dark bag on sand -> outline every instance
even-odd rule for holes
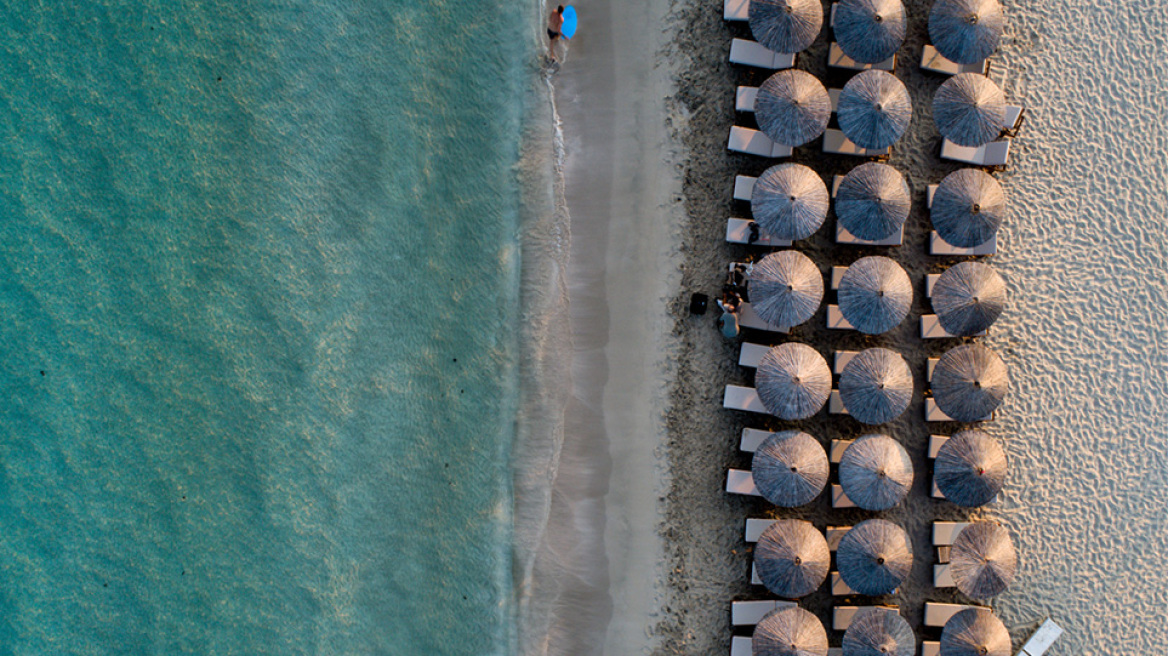
[[[708,297],[706,294],[698,293],[694,293],[691,297],[689,308],[691,315],[704,315],[707,309],[708,301]]]
[[[759,240],[760,236],[760,230],[759,226],[757,222],[751,221],[748,225],[749,232],[748,239],[748,244],[753,244]]]

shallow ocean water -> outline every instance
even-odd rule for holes
[[[513,642],[510,451],[515,419],[520,220],[515,169],[531,65],[529,8],[503,2],[150,2],[0,4],[0,281],[0,649],[6,653],[416,653],[507,654]]]
[[[994,264],[1010,281],[1011,303],[986,342],[1004,353],[1011,366],[1012,391],[991,431],[1005,439],[1011,461],[1011,478],[997,514],[1010,524],[1021,558],[1018,580],[995,604],[1008,624],[1027,636],[1037,620],[1047,614],[1067,630],[1048,655],[1118,656],[1168,653],[1168,576],[1163,565],[1168,556],[1168,300],[1168,228],[1163,221],[1168,209],[1168,132],[1164,99],[1168,94],[1168,66],[1161,56],[1168,41],[1168,22],[1159,4],[1148,2],[1098,4],[1048,0],[1034,4],[1007,4],[1008,38],[994,75],[1005,81],[1006,93],[1023,101],[1029,108],[1007,184],[1012,215],[1003,228]]]

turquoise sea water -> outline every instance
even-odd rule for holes
[[[509,451],[514,428],[519,216],[515,172],[527,80],[531,75],[530,8],[501,0],[102,2],[6,2],[0,9],[0,320],[0,653],[505,654],[512,642]]]

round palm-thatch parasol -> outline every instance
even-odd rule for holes
[[[846,83],[839,97],[837,114],[840,128],[851,141],[862,148],[883,149],[892,145],[903,135],[911,120],[912,112],[912,103],[904,84],[895,75],[879,70],[868,70],[858,74]]]
[[[816,232],[823,223],[829,208],[830,197],[823,180],[810,168],[800,164],[786,163],[769,168],[759,176],[754,186],[751,201],[752,216],[764,231],[774,238],[793,241],[807,238]]]
[[[995,235],[1005,217],[1007,209],[1006,196],[999,182],[989,174],[976,169],[961,169],[946,176],[936,189],[930,209],[931,220],[938,233],[946,242],[958,247],[973,247],[986,242]]]
[[[842,645],[842,656],[914,656],[916,642],[914,633],[906,620],[896,612],[877,608],[863,608],[856,614],[844,635]]]
[[[901,527],[883,519],[870,519],[861,522],[845,533],[839,544],[836,559],[841,578],[852,589],[860,594],[872,596],[892,593],[911,571],[913,558],[911,543],[907,534]]]
[[[1009,389],[1008,367],[994,351],[976,344],[966,344],[952,349],[943,354],[934,369],[931,381],[931,387],[936,404],[940,410],[954,420],[969,422],[981,420],[990,415],[1001,403]]]
[[[998,442],[982,431],[968,430],[956,433],[939,448],[934,464],[935,483],[946,499],[960,506],[975,507],[989,503],[1002,489],[1007,471],[1006,455]]]
[[[977,335],[990,327],[1003,311],[1007,296],[1005,280],[990,266],[979,262],[961,262],[951,267],[941,274],[934,285],[932,295],[932,305],[943,328],[952,335],[967,336]]]
[[[812,260],[798,251],[789,250],[769,254],[753,265],[749,277],[750,297],[754,311],[763,319],[772,325],[785,326],[794,326],[804,323],[813,316],[820,306],[824,292],[823,276]]]
[[[855,329],[867,334],[879,334],[890,330],[901,323],[907,315],[912,303],[912,285],[906,272],[894,261],[884,256],[867,256],[850,265],[841,278],[837,294],[840,311]]]
[[[828,643],[826,631],[819,619],[809,611],[798,607],[789,607],[770,612],[759,621],[752,638],[752,656],[825,656],[828,652]]]
[[[769,526],[760,536],[754,552],[754,564],[758,575],[768,589],[779,597],[792,598],[803,597],[819,588],[826,578],[830,565],[830,551],[824,535],[808,522],[794,519],[782,519]]]
[[[816,439],[806,433],[791,430],[771,434],[754,453],[751,471],[755,486],[765,499],[778,506],[791,508],[810,503],[824,490],[828,479],[830,464],[823,447]]]
[[[999,87],[986,76],[975,73],[961,73],[944,82],[935,94],[933,108],[934,120],[941,134],[958,146],[977,147],[996,139],[1002,132],[1006,109],[1005,96]]]
[[[806,49],[818,36],[823,24],[823,9],[819,0],[752,0],[749,4],[748,18],[751,31],[756,40],[770,50],[781,53],[793,54]]]
[[[982,608],[968,608],[953,615],[944,626],[940,642],[940,655],[945,656],[1010,656],[1012,647],[1009,632],[1001,621],[990,610]]]
[[[804,419],[813,415],[821,409],[831,394],[832,374],[824,358],[814,349],[804,344],[789,342],[771,348],[761,359],[756,376],[756,388],[761,401],[769,412],[783,419],[791,420]]]
[[[776,72],[761,85],[757,94],[755,108],[756,119],[761,129],[777,143],[793,147],[802,145],[820,136],[826,128],[832,111],[830,98],[822,83],[814,76],[802,70],[788,69]]]
[[[982,521],[972,523],[958,533],[950,552],[950,568],[956,586],[965,594],[976,599],[986,599],[1004,592],[1013,581],[1017,566],[1017,554],[1007,529],[995,523]]]
[[[848,498],[861,508],[875,511],[886,510],[896,505],[906,497],[911,487],[914,475],[910,456],[900,443],[885,435],[864,435],[848,446],[841,458],[839,473],[841,485]]]
[[[998,48],[1005,25],[1005,19],[998,0],[936,0],[930,12],[928,26],[929,35],[938,52],[947,59],[959,64],[973,64],[983,61]]]
[[[863,351],[852,358],[845,367],[839,380],[839,391],[842,403],[852,417],[865,424],[882,424],[894,419],[904,412],[912,398],[913,390],[913,377],[908,364],[900,354],[884,348],[871,348]]]
[[[896,169],[883,163],[865,163],[851,170],[840,183],[835,202],[837,218],[844,227],[855,236],[867,240],[878,240],[886,238],[900,230],[908,216],[911,208],[910,192],[905,177]]]
[[[841,0],[836,7],[833,30],[840,47],[847,56],[860,63],[879,63],[894,55],[903,43],[906,33],[906,20],[904,7],[901,0]]]

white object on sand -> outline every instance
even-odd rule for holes
[[[736,64],[772,70],[786,69],[794,66],[796,55],[792,53],[777,53],[754,41],[736,38],[731,43],[729,61]],[[753,111],[753,101],[750,109],[738,111]]]
[[[925,626],[934,627],[943,627],[953,615],[963,610],[971,608],[982,608],[986,610],[991,610],[983,606],[930,602],[926,602],[925,607],[924,622]]]
[[[839,305],[829,304],[827,310],[827,326],[829,329],[848,330],[854,330],[854,327],[847,320],[839,309]]]
[[[736,175],[733,193],[734,200],[751,201],[753,196],[753,189],[757,179],[756,177]]]
[[[755,452],[764,441],[774,433],[758,429],[744,428],[742,434],[740,442],[740,450],[751,453]]]
[[[751,220],[738,218],[730,218],[727,225],[726,242],[758,246],[782,247],[791,245],[792,241],[773,238],[759,227],[758,238],[754,242],[749,241]]]
[[[829,49],[828,66],[838,68],[860,71],[873,69],[891,72],[895,70],[896,62],[896,54],[883,61],[873,64],[861,64],[846,55],[840,47],[838,43],[833,41],[830,45]]]
[[[824,132],[823,143],[823,151],[827,153],[858,156],[863,157],[884,157],[891,154],[891,146],[881,149],[865,149],[858,146],[849,139],[842,131],[835,129],[828,129]]]
[[[925,45],[923,50],[920,67],[924,70],[949,75],[956,75],[962,73],[976,73],[984,75],[989,71],[988,59],[970,64],[958,64],[946,58],[938,52],[933,45]]]
[[[940,641],[921,641],[921,656],[940,656]]]
[[[990,142],[978,147],[972,147],[960,146],[947,139],[943,139],[940,158],[979,166],[996,167],[1005,167],[1008,163],[1011,140],[1006,139]]]
[[[834,355],[833,372],[836,376],[841,375],[844,369],[851,361],[855,357],[860,353],[857,351],[836,351]]]
[[[756,369],[763,356],[772,348],[769,346],[743,342],[741,346],[740,355],[738,362],[740,366]]]
[[[828,405],[830,414],[837,414],[846,415],[850,414],[842,402],[838,389],[833,389],[829,397],[829,401]]]
[[[953,580],[949,562],[941,564],[936,564],[933,566],[934,580],[934,587],[941,588],[951,588],[957,586]]]
[[[743,303],[740,305],[739,320],[739,325],[742,327],[774,332],[789,333],[790,327],[780,326],[768,323],[757,315],[750,303]]]
[[[834,571],[830,573],[831,589],[831,594],[834,596],[845,596],[858,594],[844,582],[838,571]]]
[[[986,242],[976,246],[967,248],[954,246],[943,240],[936,231],[932,231],[930,237],[929,251],[931,255],[992,255],[996,253],[996,235]]]
[[[837,606],[833,608],[832,619],[832,623],[833,629],[840,631],[845,631],[851,624],[856,615],[861,609],[872,608],[887,612],[898,613],[900,609],[896,606],[885,606]]]
[[[957,336],[946,331],[935,314],[921,315],[920,324],[920,335],[922,339],[952,338]],[[988,332],[984,330],[972,336],[984,336]]]
[[[874,241],[864,240],[854,236],[842,226],[842,225],[837,219],[836,226],[836,242],[842,244],[884,246],[900,246],[903,242],[903,236],[904,228],[903,224],[897,232],[886,238]]]
[[[934,546],[951,546],[960,532],[969,525],[969,522],[960,522],[938,521],[933,523],[933,533],[932,537]]]
[[[1045,652],[1062,634],[1065,631],[1051,620],[1047,618],[1030,638],[1023,646],[1016,656],[1042,656]]]
[[[748,636],[732,636],[731,656],[753,656],[752,637]]]
[[[735,110],[741,112],[754,112],[755,104],[757,97],[758,87],[744,86],[738,86],[736,90],[735,101]]]
[[[856,507],[854,503],[846,495],[843,491],[842,486],[833,483],[832,488],[832,508],[852,508]]]
[[[729,21],[745,21],[749,20],[749,0],[724,0],[724,20]]]
[[[930,396],[925,398],[925,418],[927,422],[939,422],[956,421],[945,413],[937,406],[934,398]],[[974,421],[987,421],[992,420],[993,414],[992,413]]]
[[[789,157],[793,151],[791,147],[774,142],[770,137],[761,131],[734,125],[730,132],[727,148],[732,151],[769,158],[776,158]]]
[[[841,462],[843,453],[855,440],[835,440],[833,439],[831,443],[831,448],[829,458],[830,463],[834,464],[838,464]]]
[[[752,474],[749,470],[729,469],[727,477],[726,492],[731,493],[752,496],[761,496],[757,490],[753,481]]]
[[[775,610],[796,607],[796,602],[777,600],[758,600],[754,601],[732,601],[731,608],[732,626],[749,626],[756,625],[767,614]]]

